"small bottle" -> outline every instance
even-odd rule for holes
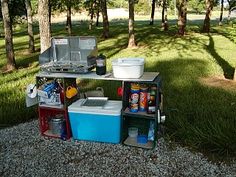
[[[150,114],[154,114],[156,110],[156,90],[157,90],[156,86],[153,86],[149,89],[148,94],[148,102],[147,113]]]
[[[96,60],[96,74],[99,75],[105,75],[106,73],[106,56],[105,56],[101,54],[100,54]]]
[[[139,84],[133,83],[131,83],[130,98],[129,100],[130,104],[130,112],[138,112],[139,108],[139,98],[140,88]]]
[[[154,132],[155,130],[154,125],[154,121],[152,120],[151,119],[150,123],[148,135],[148,140],[153,141],[154,141]]]
[[[147,99],[148,95],[147,97],[148,93],[147,94],[148,87],[145,85],[141,85],[140,88],[140,95],[139,106],[139,110],[142,111],[146,111],[147,109],[147,104],[148,102],[147,103],[148,99],[147,101],[148,97]]]

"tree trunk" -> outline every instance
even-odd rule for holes
[[[154,20],[155,6],[155,0],[152,0],[152,7],[151,12],[150,25],[153,25],[154,24]]]
[[[71,36],[72,32],[72,28],[71,13],[71,4],[70,0],[67,0],[66,4],[67,2],[67,27],[68,35]]]
[[[166,0],[163,0],[162,11],[162,24],[164,24],[165,20],[165,2],[164,1]]]
[[[95,0],[96,6],[96,26],[98,27],[99,23],[99,19],[100,7],[99,9],[100,5],[100,1],[99,0]]]
[[[230,22],[231,18],[231,10],[229,9],[228,11],[228,15],[227,19],[228,23]]]
[[[107,7],[106,0],[101,0],[102,15],[103,19],[103,32],[102,37],[104,38],[108,38],[109,36],[109,24],[107,12]]]
[[[224,0],[221,0],[221,7],[220,14],[219,25],[222,26],[223,12],[223,6]]]
[[[236,67],[235,67],[233,79],[233,81],[236,81]]]
[[[98,28],[99,24],[99,8],[96,13],[96,25]]]
[[[136,46],[135,40],[134,29],[134,0],[129,0],[129,22],[128,26],[129,30],[129,35],[128,48],[131,48]]]
[[[25,4],[27,12],[27,20],[28,28],[29,44],[29,52],[31,53],[35,52],[34,40],[33,25],[32,10],[31,1],[29,0],[25,0]]]
[[[182,36],[185,34],[186,21],[187,17],[187,1],[185,0],[179,0],[178,5],[177,3],[178,15],[178,34]]]
[[[213,8],[213,1],[211,0],[206,0],[206,13],[204,22],[203,27],[203,32],[209,33],[210,31],[210,18],[211,12]]]
[[[94,12],[95,4],[97,2],[94,1],[89,2],[91,3],[90,6],[90,11],[89,9],[90,13],[90,17],[89,30],[91,30],[93,25]]]
[[[164,31],[167,31],[168,29],[168,24],[167,13],[166,0],[163,0],[162,13],[162,27]]]
[[[51,35],[50,30],[49,13],[49,0],[39,0],[38,2],[38,6],[39,24],[39,29],[40,39],[41,53],[42,53],[47,49],[50,47],[50,41]]]
[[[12,29],[12,25],[9,13],[8,0],[1,0],[2,15],[3,19],[4,26],[5,38],[5,43],[6,51],[7,63],[6,67],[7,71],[11,71],[12,70],[17,69],[15,60],[13,44]]]
[[[52,0],[48,0],[48,9],[49,9],[49,29],[51,34],[51,14],[52,14],[52,3],[51,2]],[[38,4],[40,4],[38,3]],[[40,0],[39,0],[40,1]],[[38,6],[39,6],[39,5]]]

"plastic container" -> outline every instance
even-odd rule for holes
[[[137,138],[137,142],[140,144],[146,144],[148,141],[148,136],[146,135],[138,135]]]
[[[128,133],[129,137],[134,138],[136,138],[138,135],[138,128],[134,127],[130,127],[129,129],[128,127]]]
[[[139,106],[139,95],[140,89],[139,91],[140,87],[139,84],[133,83],[131,84],[131,88],[130,93],[131,91],[130,98],[130,112],[138,112]]]
[[[59,114],[57,115],[51,119],[49,123],[50,129],[52,133],[52,134],[56,135],[61,136],[61,134],[63,134],[65,130],[65,120],[63,115],[61,114]]]
[[[112,65],[114,77],[117,78],[139,78],[143,75],[144,67],[144,58],[120,58],[112,61]]]
[[[108,100],[104,106],[82,106],[85,100],[86,99],[80,99],[68,107],[69,117],[73,138],[79,140],[83,140],[103,142],[112,143],[119,143],[121,139],[121,115],[122,101],[116,101]]]
[[[147,110],[148,92],[147,94],[148,88],[148,87],[144,85],[141,85],[140,88],[140,92],[139,107],[139,111],[145,111]]]
[[[99,75],[105,75],[106,73],[106,57],[105,56],[101,54],[101,56],[100,54],[96,60],[96,74]]]

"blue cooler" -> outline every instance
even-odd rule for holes
[[[104,106],[83,106],[85,99],[80,99],[68,107],[69,116],[72,132],[73,138],[79,140],[85,140],[102,142],[115,143],[119,143],[121,139],[121,117],[122,101],[116,101],[108,100]]]

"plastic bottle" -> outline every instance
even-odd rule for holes
[[[155,131],[154,126],[154,121],[150,121],[150,123],[148,135],[148,140],[153,141],[154,141],[154,129]]]
[[[148,94],[148,102],[147,113],[150,114],[154,114],[156,110],[155,111],[156,107],[156,90],[157,90],[156,86],[153,86],[149,89]]]
[[[139,84],[133,83],[131,83],[131,88],[130,93],[131,91],[130,97],[130,101],[129,99],[130,103],[130,112],[138,112],[139,106],[139,96],[140,88]]]
[[[102,54],[100,54],[96,60],[96,74],[99,75],[105,75],[106,73],[106,56],[105,56]]]
[[[147,91],[148,89],[146,85],[141,85],[140,88],[140,95],[139,106],[139,110],[142,111],[146,111],[147,109],[147,105],[148,101],[147,103],[148,96],[147,98],[148,92]]]

